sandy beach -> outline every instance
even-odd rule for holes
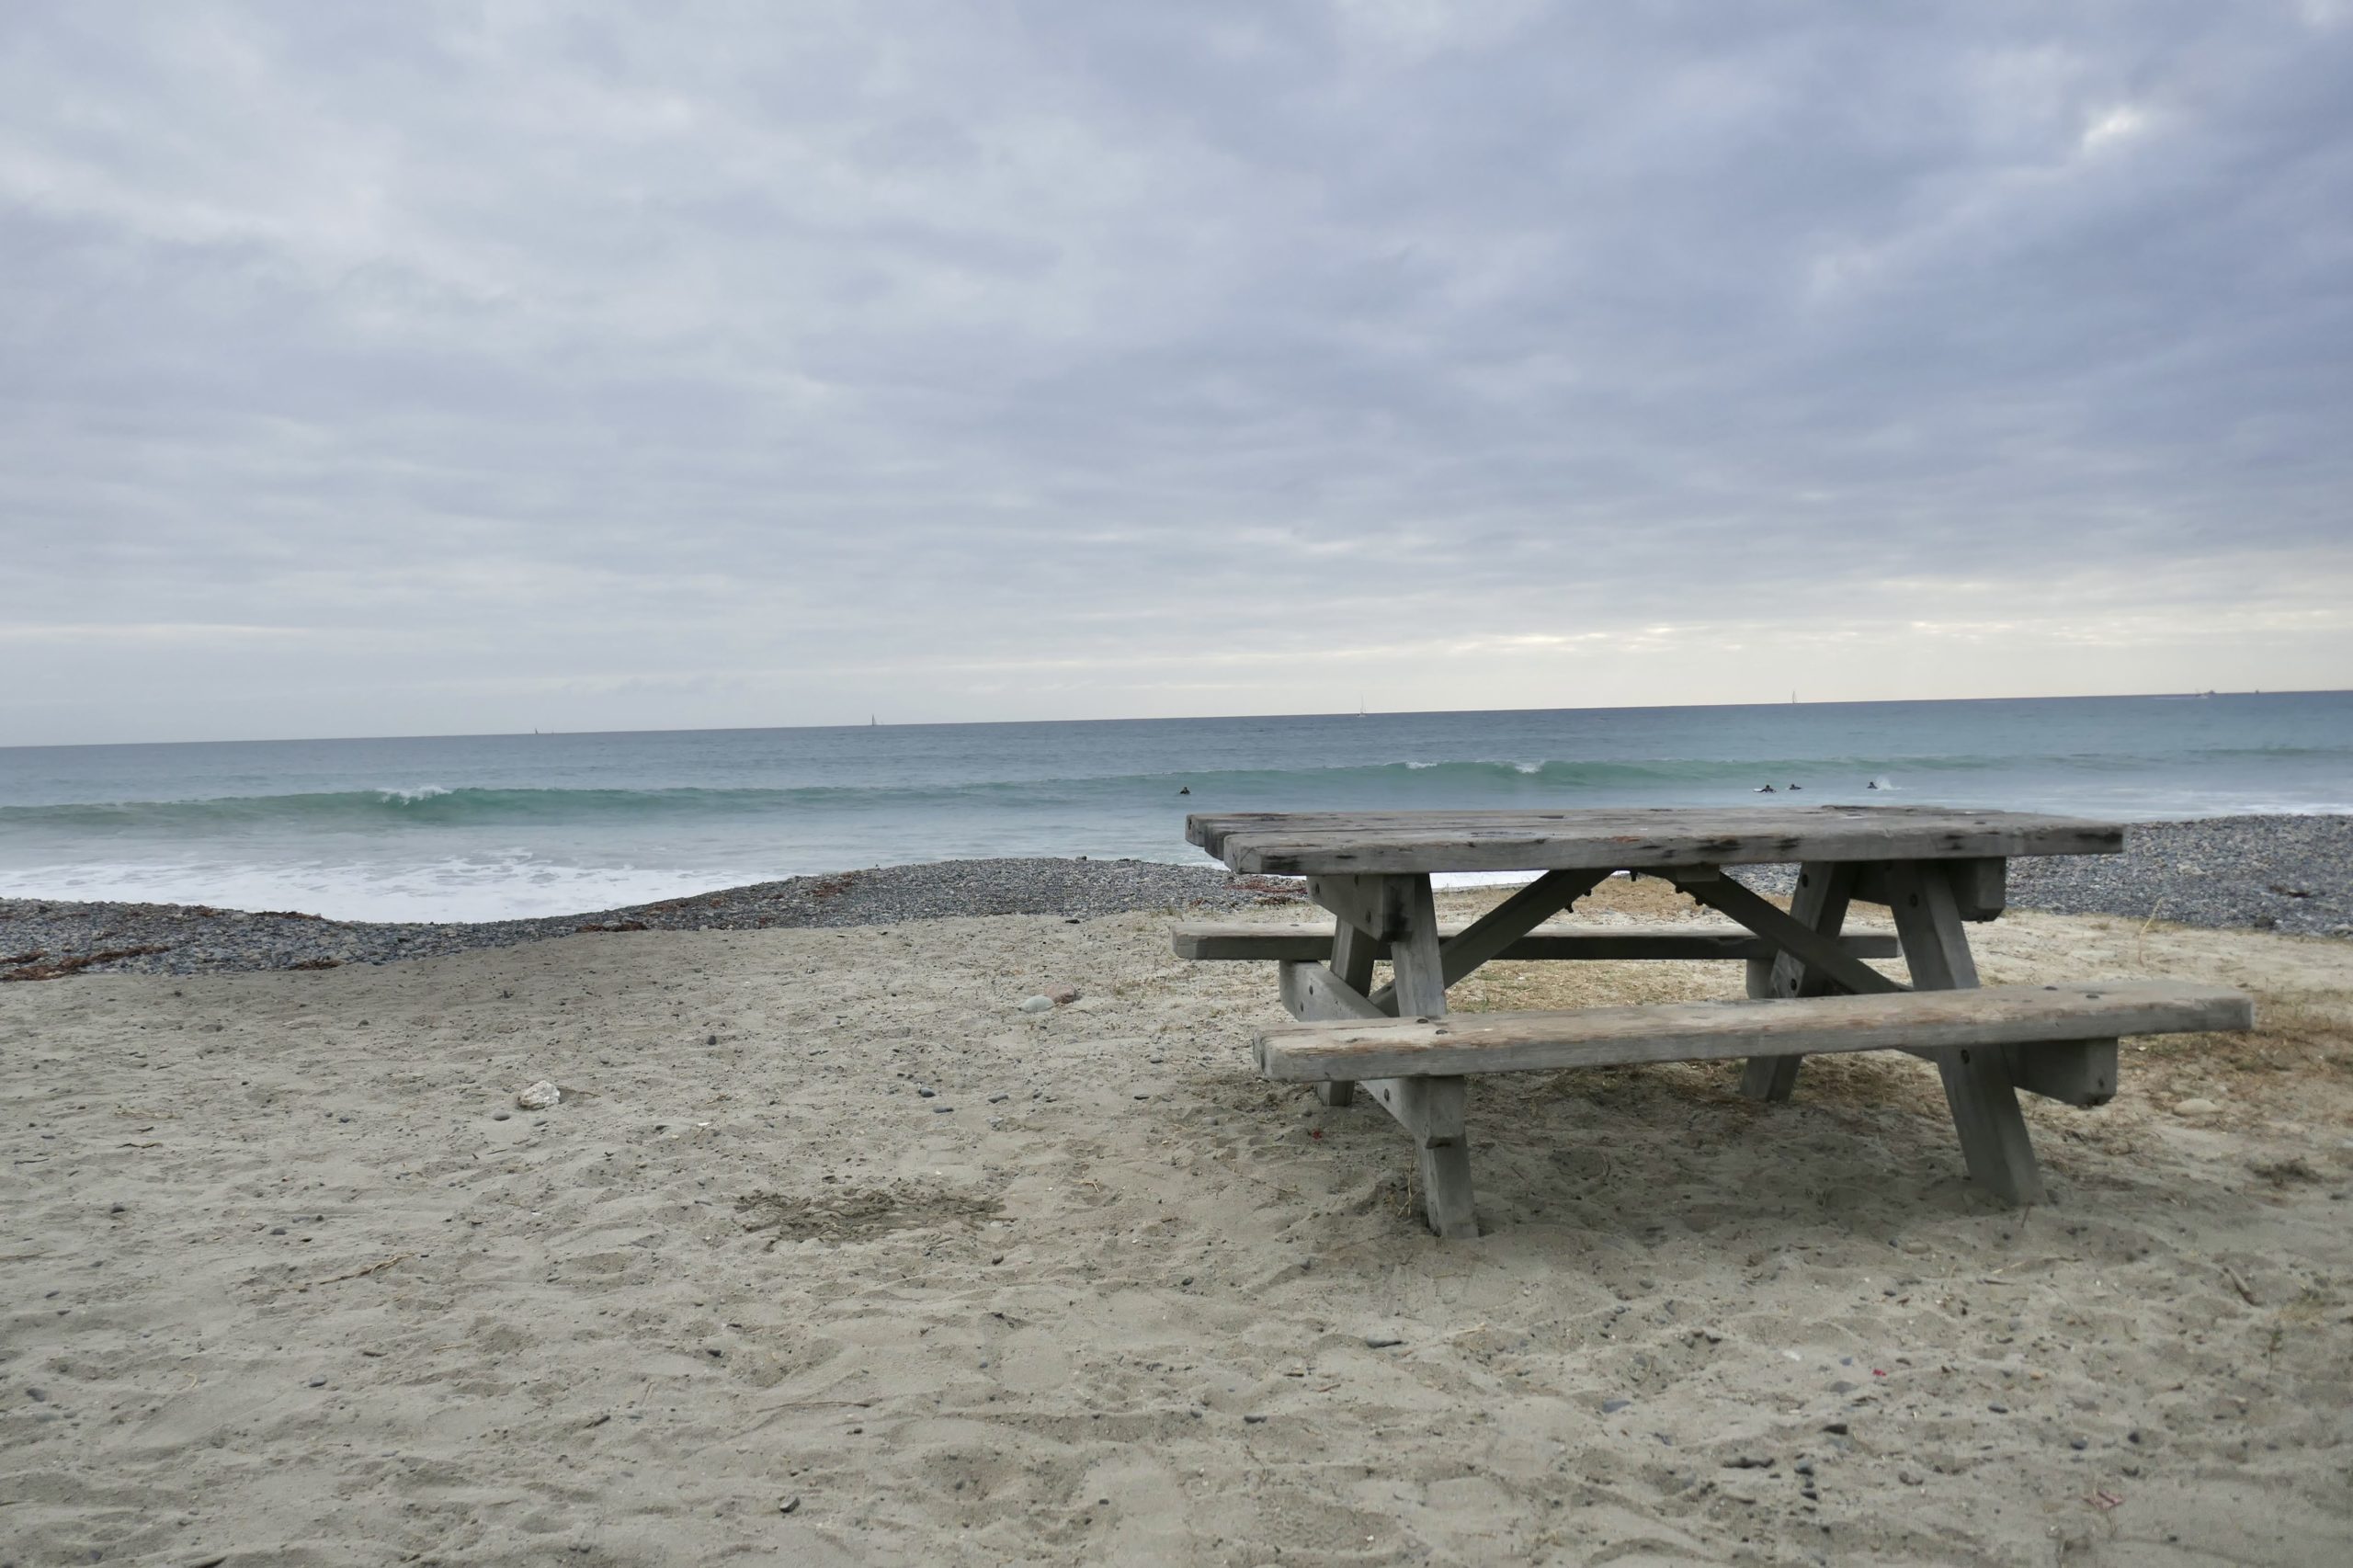
[[[1281,1016],[1267,971],[1175,960],[1159,912],[1075,920],[1028,914],[812,929],[598,932],[389,964],[261,973],[92,974],[1,988],[0,1562],[265,1564],[781,1562],[2340,1564],[2353,1551],[2353,959],[2345,941],[2020,912],[1977,933],[1989,981],[2150,973],[2244,985],[2263,1008],[2256,1035],[2129,1044],[2120,1097],[2097,1111],[2027,1102],[2055,1203],[2021,1214],[1972,1193],[1929,1066],[1899,1057],[1813,1062],[1790,1106],[1743,1102],[1726,1068],[1675,1067],[1479,1080],[1470,1110],[1486,1236],[1440,1244],[1408,1212],[1406,1139],[1375,1107],[1333,1111],[1248,1071],[1251,1030]],[[1458,1006],[1737,994],[1737,965],[1494,966],[1458,992]],[[1655,920],[1681,907],[1654,886],[1612,884],[1579,912]],[[1035,1018],[1015,1005],[1059,982],[1082,996]],[[563,1085],[561,1106],[518,1110],[516,1093],[540,1077]]]

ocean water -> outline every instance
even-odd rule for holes
[[[2353,812],[2353,692],[2156,698],[1551,710],[339,740],[0,749],[0,895],[215,903],[375,919],[478,919],[561,914],[802,873],[961,857],[1075,855],[1207,862],[1182,836],[1187,811],[1884,802],[2035,809],[2136,821],[2242,812]]]

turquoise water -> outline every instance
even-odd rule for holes
[[[2040,809],[2130,820],[2249,812],[2353,812],[2353,692],[2155,698],[1275,717],[1164,721],[529,735],[0,749],[0,894],[288,907],[353,918],[470,919],[570,912],[795,874],[956,857],[1061,855],[1201,860],[1182,840],[1186,811],[1879,801]]]

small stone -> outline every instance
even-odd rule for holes
[[[2216,1102],[2209,1098],[2194,1096],[2177,1102],[2173,1108],[2175,1114],[2188,1119],[2215,1114],[2222,1108]]]
[[[1041,994],[1033,994],[1017,1005],[1017,1010],[1025,1014],[1039,1015],[1051,1012],[1055,1005],[1051,997]]]
[[[1606,1415],[1613,1414],[1630,1407],[1632,1402],[1624,1398],[1615,1398],[1603,1401],[1601,1412]]]
[[[1899,1483],[1904,1485],[1916,1487],[1923,1484],[1923,1481],[1916,1473],[1907,1471],[1900,1471],[1898,1476]]]
[[[1376,1334],[1367,1335],[1364,1342],[1369,1348],[1378,1349],[1396,1346],[1404,1343],[1400,1336]]]
[[[2071,1439],[2069,1445],[2072,1449],[2079,1451],[2086,1449],[2088,1446],[2087,1438],[2077,1437]]]
[[[552,1108],[561,1102],[562,1091],[552,1081],[542,1079],[530,1085],[518,1093],[516,1103],[520,1109],[538,1110]]]
[[[511,1119],[511,1113],[503,1110],[493,1113],[492,1119],[502,1122]]]
[[[936,1097],[937,1093],[935,1089],[927,1087],[919,1087],[916,1091],[919,1096],[925,1098],[931,1098]]]
[[[1264,1414],[1248,1414],[1244,1416],[1244,1423],[1254,1425],[1266,1423],[1269,1418]]]
[[[798,1495],[780,1503],[779,1510],[780,1514],[789,1515],[797,1511],[801,1507],[801,1500]]]
[[[1065,983],[1051,987],[1043,994],[1056,1006],[1067,1006],[1080,999],[1081,993],[1075,985]]]

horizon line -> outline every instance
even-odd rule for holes
[[[670,734],[719,734],[806,731],[1155,723],[1191,723],[1372,717],[1395,718],[1514,713],[1614,713],[1665,710],[1910,706],[2029,702],[2179,700],[2212,698],[2353,695],[2353,687],[2086,693],[2030,696],[1800,700],[1794,696],[1787,702],[1612,704],[1583,707],[1340,710],[1055,719],[907,721],[881,726],[877,721],[794,724],[701,726],[676,728],[443,732],[373,734],[251,736],[202,739],[0,744],[0,752],[126,747],[358,743],[374,741],[576,738]]]

